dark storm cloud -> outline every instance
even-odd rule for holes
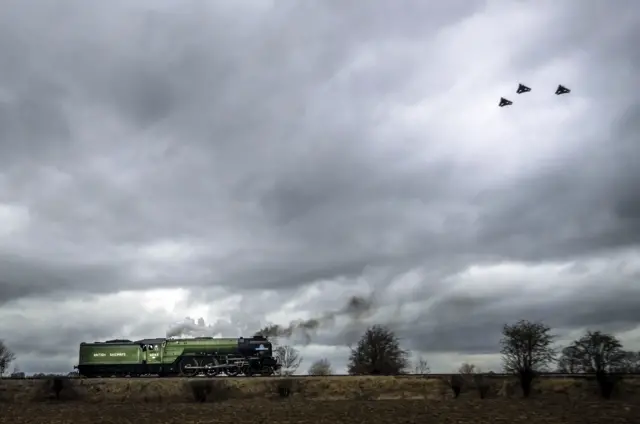
[[[471,354],[489,354],[498,352],[502,326],[522,319],[541,321],[550,326],[561,342],[574,329],[594,329],[616,333],[636,329],[640,320],[637,302],[640,292],[637,283],[640,272],[628,272],[626,260],[617,259],[601,271],[592,271],[599,266],[583,262],[565,271],[545,272],[526,276],[516,270],[509,271],[509,284],[500,283],[505,280],[500,274],[492,273],[471,278],[477,285],[469,286],[464,284],[464,274],[449,277],[444,285],[427,288],[420,287],[409,294],[398,293],[392,288],[378,294],[379,298],[386,299],[388,308],[372,320],[355,322],[347,328],[321,332],[313,339],[314,343],[346,346],[354,343],[371,323],[382,322],[398,334],[405,346],[413,350],[437,353],[453,352]],[[487,291],[482,289],[493,285],[500,287]]]
[[[59,291],[67,291],[71,292],[84,291],[84,287],[90,283],[93,292],[110,293],[122,279],[123,275],[110,265],[69,263],[49,261],[45,259],[35,260],[14,255],[4,255],[0,253],[0,267],[2,273],[0,277],[0,304],[12,299],[24,297],[29,295],[46,296]]]
[[[634,214],[639,194],[637,187],[640,175],[634,159],[640,153],[638,144],[640,104],[640,78],[634,77],[640,68],[640,56],[632,41],[640,37],[640,9],[632,2],[623,2],[612,7],[596,2],[568,3],[557,5],[557,13],[549,15],[548,31],[530,39],[528,48],[514,55],[514,65],[521,66],[520,71],[549,62],[574,58],[587,70],[579,90],[593,98],[593,120],[611,128],[600,135],[586,135],[581,149],[572,152],[570,160],[559,162],[516,180],[507,188],[483,199],[484,206],[493,203],[495,207],[480,220],[480,242],[500,255],[510,251],[510,257],[536,261],[551,260],[626,246],[636,246],[640,240],[640,222]],[[563,125],[562,129],[568,139],[576,128]],[[563,143],[562,134],[558,134],[558,143]],[[556,81],[570,85],[569,81]]]
[[[398,332],[412,348],[424,351],[439,352],[494,353],[499,350],[502,326],[507,323],[513,323],[521,319],[544,322],[552,327],[555,334],[562,336],[570,329],[583,328],[597,329],[609,332],[627,331],[637,327],[640,317],[637,307],[638,290],[615,287],[615,292],[609,287],[599,287],[591,290],[587,289],[588,294],[577,295],[572,299],[553,300],[553,299],[527,304],[525,298],[518,302],[506,301],[507,297],[494,299],[449,298],[426,312],[415,325],[398,325]]]
[[[139,314],[140,307],[126,298],[106,299],[91,295],[70,300],[52,297],[47,297],[5,305],[0,326],[3,338],[17,356],[17,363],[24,372],[45,372],[49,370],[66,373],[72,371],[72,365],[77,364],[79,343],[84,342],[93,342],[111,339],[126,339],[135,340],[144,338],[164,336],[161,328],[166,316],[159,312],[152,314]]]
[[[366,145],[372,114],[367,98],[392,95],[393,87],[382,88],[375,79],[359,97],[332,88],[323,98],[322,89],[348,60],[347,53],[374,34],[375,21],[383,18],[379,8],[342,11],[339,20],[347,27],[366,12],[372,19],[351,37],[337,37],[336,28],[322,26],[338,16],[322,9],[300,40],[273,26],[268,17],[237,17],[241,25],[223,30],[213,24],[204,26],[193,10],[175,14],[132,9],[91,10],[74,3],[75,13],[64,14],[47,7],[38,14],[14,2],[3,26],[4,48],[16,58],[3,76],[9,100],[3,118],[12,124],[3,128],[3,157],[13,163],[6,176],[14,183],[3,195],[6,200],[27,204],[35,213],[30,232],[53,246],[65,242],[72,258],[82,250],[111,263],[116,274],[123,266],[118,254],[104,247],[148,243],[180,234],[187,239],[214,239],[223,246],[230,238],[247,247],[231,248],[220,257],[203,259],[204,266],[217,270],[211,279],[189,278],[184,284],[221,284],[277,287],[341,275],[356,275],[372,262],[394,260],[416,247],[397,246],[397,254],[377,253],[374,245],[394,236],[390,231],[371,237],[370,226],[388,226],[399,218],[392,215],[403,202],[427,201],[443,195],[448,188],[424,182],[447,179],[446,164],[423,170],[402,170],[402,164]],[[291,10],[274,10],[275,16],[302,17],[316,10],[295,7]],[[48,288],[93,290],[94,284],[57,285],[54,271]],[[256,223],[244,227],[264,240],[259,244],[235,230],[242,221]],[[397,22],[387,29],[391,35],[419,28],[417,21],[408,27]],[[362,238],[363,251],[345,255],[355,238]],[[46,141],[42,134],[68,141],[60,147]],[[245,34],[240,30],[249,21],[257,27]],[[31,60],[20,49],[42,52]],[[14,290],[26,296],[32,284]],[[335,114],[339,103],[343,104],[344,118]],[[345,252],[332,252],[336,245],[344,245]],[[45,46],[40,35],[51,31]],[[458,14],[443,14],[444,23]],[[38,26],[38,37],[27,29]],[[213,21],[228,18],[211,14]]]
[[[640,179],[640,173],[633,163],[638,150],[638,118],[640,114],[640,103],[635,103],[626,108],[610,137],[584,146],[582,151],[574,153],[574,160],[536,175],[525,177],[513,185],[520,190],[509,190],[491,199],[503,203],[500,209],[485,217],[479,238],[500,253],[510,249],[512,256],[530,260],[546,260],[612,248],[637,245],[640,240],[640,221],[637,214],[637,207],[640,196],[637,184]],[[528,240],[528,244],[520,243],[524,239]]]
[[[317,280],[359,277],[369,269],[393,270],[374,284],[383,286],[400,273],[420,267],[429,269],[422,294],[436,295],[446,277],[474,263],[510,260],[537,262],[585,255],[638,243],[638,127],[638,53],[631,41],[638,38],[638,7],[633,3],[602,5],[595,2],[563,3],[446,2],[439,5],[408,1],[392,7],[385,1],[355,2],[344,1],[267,5],[240,3],[217,7],[187,2],[103,3],[74,1],[45,4],[27,1],[5,1],[0,21],[0,92],[0,202],[28,207],[28,224],[0,241],[1,258],[21,258],[0,261],[0,301],[58,292],[105,292],[128,288],[190,286],[203,296],[210,287],[241,291],[274,289],[284,293]],[[481,59],[464,59],[472,51],[438,51],[438,44],[471,28],[475,33],[451,45],[473,50],[474,39],[499,27],[502,10],[531,7],[545,32],[522,34],[521,46],[501,34],[496,40],[507,43],[504,76],[515,81],[560,60],[573,63],[571,81],[559,81],[574,89],[571,97],[548,100],[567,106],[588,103],[579,116],[585,127],[592,125],[597,134],[576,124],[555,127],[558,148],[575,133],[583,139],[551,164],[517,172],[498,184],[484,185],[485,171],[499,174],[510,146],[490,147],[492,165],[478,169],[460,159],[472,137],[488,144],[498,136],[488,127],[474,127],[475,134],[463,133],[430,117],[447,104],[443,96],[458,86],[456,65],[483,70],[500,46],[482,53]],[[483,318],[440,318],[440,327],[406,330],[405,336],[425,348],[485,351],[478,329],[499,327],[518,312],[507,308],[495,316],[498,300],[446,298],[431,310],[438,317],[465,304]],[[207,246],[204,252],[178,264],[151,257],[146,248],[166,240]],[[500,96],[482,85],[493,77],[467,71],[478,85],[458,99],[462,128],[479,113],[468,105],[483,96]],[[435,106],[421,116],[432,128],[415,133],[403,129],[401,109],[429,99]],[[583,305],[578,297],[562,306],[557,325],[576,326],[598,321],[595,314],[567,312]],[[524,119],[514,107],[512,120],[498,121],[504,127]],[[541,308],[551,317],[558,305]],[[618,289],[601,298],[615,301]],[[453,340],[471,332],[461,345]],[[546,110],[531,108],[528,117]],[[597,310],[609,311],[605,302]]]
[[[0,100],[0,140],[3,140],[3,152],[12,152],[11,155],[4,154],[0,159],[6,168],[11,165],[11,159],[17,158],[28,161],[39,158],[44,154],[54,154],[57,149],[66,146],[71,134],[67,117],[57,101],[57,93],[47,87],[38,87],[38,82],[34,81],[33,87],[19,94],[15,101],[11,102]]]
[[[589,90],[604,91],[611,81],[607,81],[613,74],[640,65],[640,54],[633,47],[638,34],[637,23],[640,18],[640,11],[633,0],[624,0],[611,4],[590,0],[584,1],[574,0],[561,3],[545,2],[545,6],[553,6],[553,12],[546,15],[544,32],[531,37],[525,42],[526,48],[513,53],[513,65],[523,72],[527,72],[533,67],[541,66],[553,60],[570,58],[577,56],[589,63],[594,69],[590,76],[591,80],[597,80],[602,84],[585,87]]]

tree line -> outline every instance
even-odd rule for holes
[[[621,342],[614,335],[599,331],[588,330],[580,337],[561,349],[554,346],[557,336],[553,334],[551,328],[543,323],[521,320],[515,323],[503,325],[500,343],[500,350],[503,372],[515,375],[518,379],[524,396],[529,397],[534,379],[543,372],[556,372],[570,374],[593,374],[604,397],[609,398],[616,383],[621,375],[629,373],[640,373],[640,352],[625,350]],[[429,372],[428,361],[420,357],[411,364],[409,351],[402,348],[398,337],[387,326],[375,325],[366,330],[355,347],[351,348],[347,368],[349,375],[396,375],[412,373],[425,374]],[[297,371],[302,361],[298,351],[291,346],[277,346],[273,353],[283,365],[281,374],[291,374]],[[330,362],[325,358],[313,363],[309,369],[308,375],[328,375],[332,373]],[[458,371],[460,375],[478,374],[482,372],[472,364],[462,364]]]

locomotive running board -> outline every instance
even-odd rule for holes
[[[234,365],[220,365],[200,366],[193,366],[187,365],[189,366],[185,366],[185,369],[190,370],[200,370],[217,369],[221,369],[231,367]]]

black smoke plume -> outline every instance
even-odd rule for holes
[[[374,309],[373,296],[368,297],[352,296],[344,307],[336,311],[325,312],[321,316],[305,320],[296,320],[291,322],[286,326],[275,324],[271,324],[264,327],[254,334],[259,335],[269,338],[289,338],[295,335],[300,335],[304,337],[306,344],[310,343],[314,332],[322,328],[328,327],[334,324],[336,318],[347,318],[352,324],[371,315]]]

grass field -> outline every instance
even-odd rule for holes
[[[0,380],[0,423],[154,423],[158,424],[173,423],[306,423],[461,423],[555,423],[583,424],[596,423],[640,423],[640,378],[629,379],[621,384],[614,399],[606,401],[599,398],[595,382],[582,379],[547,379],[536,382],[531,399],[522,399],[516,380],[503,378],[493,379],[486,399],[480,399],[477,390],[470,386],[465,388],[456,400],[449,385],[441,378],[353,377],[287,379],[269,378],[211,380],[207,379],[138,379],[66,380],[57,399],[52,380]],[[289,396],[281,397],[282,387],[289,389]]]

